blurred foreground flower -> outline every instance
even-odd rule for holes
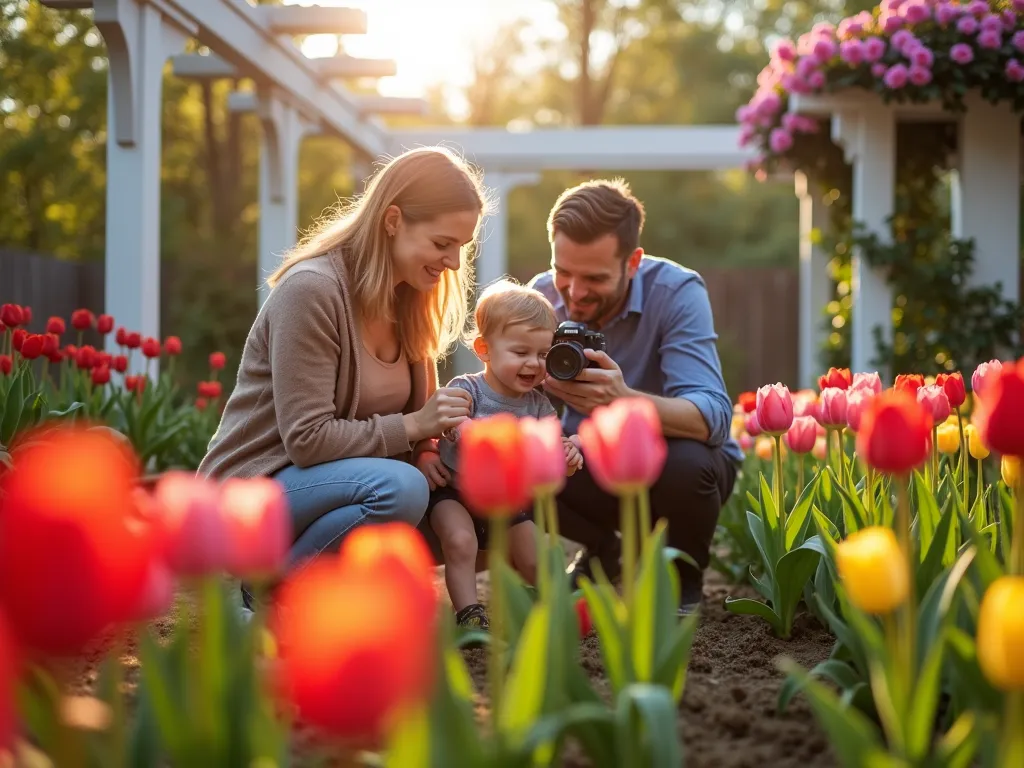
[[[154,531],[137,512],[134,491],[137,474],[136,461],[123,442],[103,430],[61,428],[27,439],[11,453],[14,469],[0,476],[0,601],[16,637],[33,651],[54,655],[75,654],[109,626],[135,616],[145,587],[148,566],[155,549]]]
[[[1024,364],[1019,363],[1013,364],[1007,363],[1002,366],[994,377],[987,380],[976,408],[975,422],[987,447],[994,452],[1016,456],[1024,456]]]
[[[977,632],[977,652],[979,663],[988,680],[995,686],[1006,691],[1024,691],[1024,609],[1024,576],[1005,576],[997,579],[989,586],[982,600],[979,614]]]
[[[526,481],[532,496],[556,494],[565,486],[566,470],[565,451],[562,440],[562,429],[560,420],[554,416],[542,419],[528,418],[520,418],[519,427],[522,435],[527,476]]]
[[[17,721],[15,695],[18,663],[14,641],[4,616],[0,613],[0,755],[12,743],[16,728]]]
[[[837,547],[837,564],[840,578],[851,602],[863,611],[878,615],[888,614],[904,603],[908,598],[910,586],[907,564],[893,530],[887,527],[866,527],[851,534]]]
[[[259,579],[272,577],[283,568],[292,540],[292,524],[286,497],[280,484],[270,478],[256,477],[246,479],[232,478],[224,481],[220,489],[219,505],[227,538],[227,550],[226,562],[228,572],[241,578]]]
[[[1000,467],[1001,477],[1004,483],[1011,489],[1016,491],[1020,478],[1021,472],[1019,459],[1013,456],[1003,455],[1001,459]]]
[[[222,570],[227,566],[228,533],[219,507],[220,501],[217,485],[202,478],[182,471],[174,471],[163,474],[154,491],[154,497],[158,507],[159,521],[164,547],[164,555],[174,571],[183,576],[202,576]]]
[[[896,390],[883,393],[872,398],[862,418],[857,440],[857,451],[869,466],[880,471],[896,474],[906,474],[923,463],[928,454],[932,424],[930,416],[924,411],[913,395]]]
[[[458,472],[461,492],[473,512],[483,516],[509,516],[522,509],[529,502],[529,492],[524,454],[524,442],[515,416],[505,413],[482,419],[465,422],[459,429],[460,441]]]
[[[639,493],[654,484],[661,475],[667,456],[667,446],[655,406],[649,399],[636,397],[619,399],[606,406],[597,407],[580,425],[579,434],[585,458],[596,482],[609,493],[620,496]]]
[[[428,699],[433,681],[435,629],[432,623],[424,624],[424,617],[436,613],[409,570],[384,567],[347,567],[345,558],[321,556],[286,581],[278,591],[270,626],[277,640],[276,682],[279,693],[293,704],[299,719],[353,745],[372,745],[384,738],[402,712]]]

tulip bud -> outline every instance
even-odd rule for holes
[[[879,374],[876,372],[858,373],[854,374],[851,388],[855,390],[863,390],[873,394],[880,394],[883,388]]]
[[[5,375],[9,375],[13,368],[13,359],[8,355],[0,355],[0,374]]]
[[[773,435],[780,435],[786,432],[792,424],[794,418],[792,397],[788,388],[779,382],[775,384],[762,386],[757,393],[757,404],[756,411],[758,424],[763,432]]]
[[[28,360],[32,360],[36,359],[42,355],[45,338],[44,336],[35,334],[28,334],[24,339],[20,351],[21,356]]]
[[[847,423],[847,390],[833,387],[828,387],[822,390],[819,406],[819,420],[822,425],[828,428],[845,427]]]
[[[581,597],[575,602],[575,607],[577,616],[579,635],[581,639],[589,635],[593,629],[593,625],[588,606],[585,598]]]
[[[91,311],[87,309],[76,309],[71,316],[71,326],[77,330],[83,331],[91,328],[95,321],[95,317]]]
[[[960,448],[960,440],[959,429],[957,425],[945,423],[939,426],[937,430],[937,448],[940,453],[948,455],[955,454]]]
[[[951,408],[956,409],[963,405],[966,399],[966,392],[963,377],[958,371],[950,374],[941,373],[936,378],[936,385],[942,387],[949,401]]]
[[[893,530],[886,527],[873,526],[852,533],[837,546],[837,564],[840,577],[851,603],[863,611],[877,615],[888,614],[904,603],[908,597],[910,586],[906,559],[900,548]]]
[[[846,393],[846,408],[847,428],[854,432],[859,432],[863,415],[875,393],[866,387],[856,388],[856,386]]]
[[[151,337],[147,337],[142,340],[141,349],[144,356],[148,358],[157,358],[161,356],[162,348],[158,339]]]
[[[934,424],[938,425],[945,421],[950,415],[950,404],[944,390],[941,386],[933,384],[920,387],[916,393],[918,401],[930,414]]]
[[[97,332],[104,336],[108,334],[113,330],[114,322],[114,318],[110,315],[106,314],[102,314],[97,317]]]
[[[563,444],[561,423],[557,417],[553,416],[542,419],[526,417],[520,419],[519,426],[524,442],[524,460],[526,464],[528,486],[534,496],[541,495],[556,494],[564,487],[567,469],[565,457],[565,448]]]
[[[523,461],[523,441],[516,417],[506,412],[494,416],[465,422],[460,428],[460,448],[458,460],[461,492],[472,512],[484,516],[510,516],[525,506],[529,499],[525,465]]]
[[[982,397],[990,381],[997,378],[1002,367],[1002,362],[996,359],[979,364],[972,376],[972,392],[975,398]]]
[[[924,376],[921,374],[901,374],[896,376],[894,383],[893,390],[907,392],[916,396],[917,390],[925,385]]]
[[[771,461],[774,454],[774,440],[768,437],[761,436],[755,442],[755,455],[763,461]]]
[[[839,368],[831,367],[826,374],[819,377],[819,389],[823,391],[827,388],[836,388],[845,390],[851,386],[853,379],[849,368]]]
[[[1002,481],[1011,489],[1016,489],[1020,480],[1020,460],[1015,457],[1007,455],[1002,455],[1000,467]]]
[[[182,350],[182,343],[179,337],[174,336],[170,336],[165,339],[164,346],[164,350],[168,356],[176,356],[181,354]]]
[[[862,418],[860,430],[857,437],[857,452],[869,466],[880,471],[897,474],[904,474],[921,465],[928,455],[932,424],[930,415],[924,411],[913,396],[904,391],[895,390],[873,397]]]
[[[209,367],[214,370],[223,369],[226,365],[226,355],[222,352],[214,352],[209,355]]]
[[[596,483],[608,492],[616,495],[633,494],[652,486],[660,476],[667,457],[667,443],[663,435],[660,420],[653,402],[644,397],[619,398],[608,405],[596,408],[580,426],[579,436],[584,454]]]
[[[745,413],[750,413],[754,411],[756,407],[756,392],[744,392],[739,395],[738,402]]]
[[[977,655],[980,667],[991,684],[1004,691],[1024,691],[1024,654],[1020,653],[1024,645],[1024,611],[1020,610],[1024,602],[1024,576],[1004,576],[995,580],[986,591],[980,606],[977,630]]]
[[[757,437],[763,432],[758,421],[756,412],[752,412],[747,415],[745,426],[747,434],[752,437]]]
[[[292,527],[288,504],[280,485],[270,478],[254,477],[249,479],[229,478],[221,485],[219,505],[225,531],[227,552],[226,563],[228,572],[241,578],[264,578],[283,570],[292,539]]]
[[[211,574],[220,570],[226,565],[227,528],[219,506],[218,490],[215,484],[204,479],[182,471],[170,471],[161,476],[154,491],[155,499],[161,511],[159,524],[165,535],[167,563],[180,575],[191,576]]]
[[[55,334],[59,335],[65,332],[66,328],[64,319],[60,317],[55,316],[49,318],[46,325],[46,333]]]
[[[795,453],[804,454],[813,450],[817,437],[815,420],[809,416],[795,417],[793,423],[785,437],[786,444]]]
[[[1021,406],[1024,401],[1024,364],[1009,364],[1003,365],[995,377],[986,381],[975,415],[975,422],[981,432],[986,446],[999,453],[1020,456],[1024,455],[1024,410]]]
[[[986,458],[990,455],[990,451],[982,442],[980,433],[973,423],[966,425],[965,430],[968,442],[968,446],[970,454],[974,459],[981,460]]]

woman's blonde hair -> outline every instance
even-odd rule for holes
[[[266,280],[272,289],[292,265],[337,250],[341,252],[351,293],[360,317],[368,321],[385,320],[397,323],[399,340],[409,361],[436,358],[447,351],[458,339],[466,319],[467,294],[474,274],[471,261],[479,235],[479,221],[472,241],[463,247],[458,271],[445,270],[437,286],[428,292],[417,291],[404,283],[392,291],[394,283],[390,241],[384,227],[385,211],[395,204],[405,220],[414,223],[433,220],[446,213],[473,211],[483,217],[490,208],[477,170],[443,147],[416,148],[390,160],[372,177],[364,193],[339,206],[285,256],[280,266]]]
[[[475,309],[473,326],[467,332],[465,341],[470,348],[478,337],[491,338],[502,333],[506,328],[516,325],[524,325],[531,329],[542,329],[554,331],[557,327],[557,318],[553,307],[546,297],[537,290],[521,285],[508,277],[494,282],[481,292]]]

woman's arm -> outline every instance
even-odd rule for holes
[[[348,329],[337,325],[336,299],[338,286],[332,278],[312,272],[299,272],[287,277],[271,293],[267,300],[268,341],[274,403],[278,426],[289,459],[297,466],[304,467],[348,457],[398,455],[411,449],[401,413],[355,421],[335,418],[335,396],[338,384],[342,348],[349,344]]]

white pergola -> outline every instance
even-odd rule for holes
[[[93,8],[95,23],[109,50],[109,111],[105,311],[146,335],[159,336],[159,238],[162,76],[169,59],[177,76],[201,79],[246,78],[255,83],[255,90],[231,94],[229,108],[256,114],[262,126],[260,175],[259,286],[297,237],[297,172],[301,142],[311,134],[335,135],[350,144],[356,159],[353,170],[357,181],[368,177],[372,160],[416,146],[442,144],[458,151],[484,170],[486,183],[497,200],[497,214],[486,223],[485,239],[477,266],[478,284],[486,284],[507,272],[507,197],[515,187],[537,183],[542,170],[722,170],[744,167],[754,152],[739,147],[737,126],[653,127],[604,127],[516,132],[500,129],[387,130],[377,115],[423,113],[422,100],[352,94],[340,81],[355,78],[370,79],[395,74],[394,61],[344,57],[307,59],[293,42],[295,34],[365,34],[367,17],[361,10],[333,7],[253,6],[242,0],[39,0],[54,9]],[[814,357],[822,339],[817,317],[831,297],[825,257],[811,246],[811,228],[821,224],[822,206],[813,200],[799,175],[796,189],[801,198],[800,384],[813,383],[817,366]],[[861,334],[853,347],[855,368],[866,352]],[[861,324],[874,318],[882,304],[872,300],[862,317]],[[193,38],[205,48],[202,54],[182,53]],[[457,365],[471,368],[475,360],[468,354]]]

